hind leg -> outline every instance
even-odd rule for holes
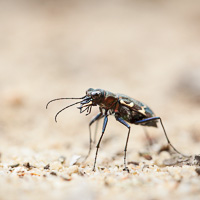
[[[185,155],[183,154],[176,149],[171,143],[168,137],[165,129],[161,119],[160,117],[150,117],[152,118],[148,118],[135,122],[135,124],[140,124],[151,121],[160,120],[161,125],[163,129],[166,139],[168,143],[172,148],[175,152],[185,157],[191,157],[187,155]]]

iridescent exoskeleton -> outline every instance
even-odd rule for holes
[[[87,154],[86,159],[89,155],[92,147],[91,131],[90,127],[94,122],[104,118],[103,123],[102,133],[96,147],[96,152],[93,170],[95,170],[95,168],[98,152],[102,138],[104,134],[108,120],[108,115],[114,115],[115,119],[122,124],[128,128],[128,133],[125,145],[124,152],[124,170],[129,171],[127,167],[126,160],[126,155],[131,126],[128,123],[137,125],[157,127],[157,123],[160,121],[162,127],[166,138],[168,143],[174,150],[174,151],[183,156],[188,157],[177,150],[171,143],[167,135],[163,124],[161,118],[156,116],[153,112],[148,106],[141,102],[122,94],[115,94],[105,90],[101,89],[97,89],[89,88],[86,92],[86,96],[79,98],[62,98],[54,99],[49,102],[46,107],[47,108],[49,104],[53,101],[67,99],[81,99],[81,101],[76,102],[64,108],[57,113],[55,117],[55,121],[57,121],[57,117],[59,113],[68,108],[72,106],[80,103],[79,109],[81,114],[86,111],[86,115],[90,114],[93,106],[99,106],[99,113],[93,118],[89,124],[90,144],[88,155]]]

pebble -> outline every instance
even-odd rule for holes
[[[70,175],[74,173],[78,173],[79,171],[79,169],[77,165],[72,165],[74,166],[70,166],[67,170],[67,173]]]

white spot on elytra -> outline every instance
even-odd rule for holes
[[[125,103],[121,98],[120,103],[129,107],[133,107],[134,105],[134,103],[132,102],[128,104],[126,103]]]

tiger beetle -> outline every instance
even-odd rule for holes
[[[86,157],[87,158],[91,151],[92,145],[91,130],[91,126],[94,122],[104,118],[103,124],[102,133],[96,147],[96,151],[94,163],[93,168],[93,172],[95,169],[97,158],[99,147],[105,131],[108,120],[108,115],[114,115],[116,120],[128,128],[128,132],[124,150],[124,170],[129,171],[126,160],[127,147],[131,128],[128,123],[138,125],[154,127],[157,127],[157,122],[160,121],[165,136],[168,143],[175,152],[185,157],[188,157],[177,150],[171,143],[168,137],[162,121],[160,117],[156,117],[152,110],[146,105],[141,102],[122,94],[115,94],[105,90],[101,89],[96,89],[90,88],[86,91],[86,95],[80,98],[59,98],[51,100],[47,103],[46,108],[48,108],[49,103],[59,100],[72,99],[81,99],[81,101],[76,102],[60,110],[55,116],[55,120],[57,123],[57,117],[59,113],[68,108],[75,105],[80,103],[79,109],[81,114],[86,111],[86,115],[90,114],[93,106],[99,106],[99,113],[90,121],[89,126],[89,151]]]

